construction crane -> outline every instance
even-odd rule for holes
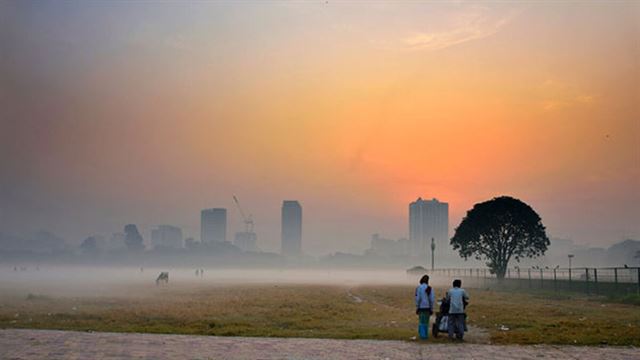
[[[236,205],[243,219],[243,221],[245,225],[245,232],[249,233],[253,233],[254,228],[254,224],[251,213],[248,217],[247,217],[244,212],[239,202],[239,201],[235,195],[233,195],[233,198]]]

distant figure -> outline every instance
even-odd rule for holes
[[[15,271],[17,271],[17,267],[15,265],[13,269]]]
[[[145,272],[144,271],[143,267],[141,267],[140,270],[141,273]]]
[[[448,332],[449,338],[453,340],[455,335],[459,341],[463,341],[465,326],[465,308],[468,303],[469,298],[464,289],[461,288],[461,280],[457,279],[453,281],[453,287],[446,293],[446,299],[449,303],[448,328]]]
[[[168,272],[161,272],[157,279],[156,280],[156,285],[159,285],[160,283],[161,282],[165,282],[163,283],[167,284],[169,280],[169,276]]]
[[[435,301],[435,297],[432,288],[428,285],[429,281],[429,275],[425,275],[420,279],[420,283],[415,292],[416,313],[419,318],[418,332],[421,339],[428,339],[428,332],[430,316],[433,312],[433,308]]]
[[[203,278],[204,270],[202,269],[200,269],[200,277]]]
[[[196,269],[195,272],[196,277],[200,276],[199,275],[200,269]]]

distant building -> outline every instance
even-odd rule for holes
[[[233,244],[239,248],[243,251],[258,251],[257,244],[257,237],[255,232],[244,231],[242,232],[236,232]]]
[[[437,200],[438,199],[426,200],[419,198],[414,202],[410,203],[409,208],[409,224],[411,248],[412,253],[417,256],[425,256],[430,253],[431,239],[435,239],[436,249],[436,256],[448,256],[452,253],[449,239],[448,204]]]
[[[301,255],[302,251],[301,249],[302,231],[302,208],[298,201],[290,201],[284,200],[282,207],[282,232],[281,253],[284,255]]]
[[[185,248],[189,249],[193,249],[197,247],[200,243],[196,241],[193,237],[189,237],[184,240]]]
[[[201,241],[203,244],[219,242],[226,242],[227,214],[227,210],[223,208],[213,208],[211,209],[206,209],[201,211]]]
[[[125,234],[121,232],[116,232],[118,233],[113,233],[106,246],[107,251],[108,250],[114,250],[121,249],[125,247],[125,238],[126,238]]]
[[[367,255],[392,256],[405,256],[409,255],[410,250],[409,245],[409,241],[404,238],[396,240],[389,239],[381,237],[379,234],[373,234],[371,238],[371,248],[365,251]]]
[[[177,248],[183,248],[183,238],[182,229],[178,227],[169,225],[159,225],[156,229],[152,229],[151,234],[151,242],[154,247]]]

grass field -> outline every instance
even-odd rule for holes
[[[319,285],[197,285],[170,284],[169,286],[133,286],[123,289],[121,295],[110,297],[82,296],[78,297],[13,294],[5,292],[0,296],[0,328],[27,328],[191,334],[233,336],[315,337],[328,338],[409,339],[416,335],[417,320],[413,310],[413,286],[358,286],[354,287]],[[640,346],[640,307],[577,296],[555,296],[470,289],[471,303],[468,309],[470,325],[474,326],[468,338],[474,342],[473,331],[485,333],[492,343],[507,344],[511,343],[528,344],[540,343],[594,345],[600,344]],[[437,295],[443,294],[443,289],[437,289]]]

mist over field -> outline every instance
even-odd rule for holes
[[[284,285],[317,286],[333,286],[348,287],[370,285],[408,286],[418,284],[419,275],[408,275],[402,270],[306,270],[296,269],[284,270],[262,269],[238,270],[205,269],[202,276],[196,275],[195,269],[170,267],[152,268],[117,267],[71,266],[41,266],[37,269],[32,267],[16,271],[3,265],[0,269],[0,292],[6,296],[16,296],[24,298],[30,296],[83,297],[129,297],[160,296],[167,290],[186,292],[207,289],[224,291],[227,287],[240,287]],[[156,284],[155,280],[161,272],[169,272],[169,283]],[[434,277],[432,283],[436,286],[449,286],[449,279]]]

